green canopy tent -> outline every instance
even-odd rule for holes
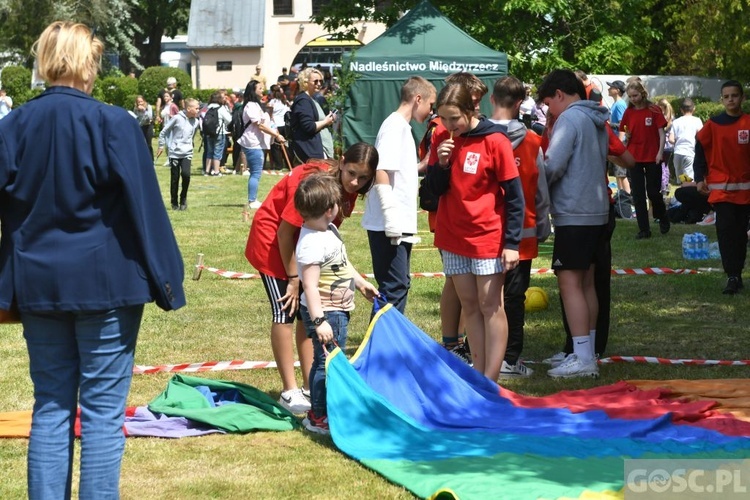
[[[421,76],[432,82],[439,91],[448,75],[461,71],[471,72],[483,80],[491,90],[496,79],[507,74],[507,55],[491,49],[473,39],[440,13],[432,4],[425,0],[410,11],[393,26],[366,46],[358,50],[348,67],[360,76],[352,86],[347,96],[343,118],[343,128],[345,148],[361,141],[373,144],[380,126],[384,119],[399,106],[400,88],[407,78],[414,75]],[[426,127],[413,123],[415,139],[421,139]],[[488,115],[491,111],[489,100],[485,98],[482,103],[482,112]]]

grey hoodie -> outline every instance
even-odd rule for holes
[[[536,162],[539,173],[535,201],[536,225],[536,237],[539,242],[545,241],[549,236],[551,232],[551,227],[549,216],[550,201],[545,169],[544,158],[540,148]],[[511,142],[514,150],[521,144],[529,132],[523,123],[517,120],[498,120],[490,119],[491,122],[502,125],[506,127],[506,135]],[[528,236],[522,232],[522,239]]]
[[[575,101],[564,110],[555,122],[550,135],[550,141],[545,155],[547,179],[551,201],[551,215],[556,226],[593,226],[606,224],[608,220],[609,206],[606,177],[606,161],[608,149],[608,134],[605,128],[605,124],[609,116],[608,110],[593,101]]]
[[[163,148],[166,141],[167,145],[169,158],[192,158],[193,148],[193,137],[199,125],[198,118],[188,118],[184,111],[179,111],[162,129],[159,135],[158,147]]]

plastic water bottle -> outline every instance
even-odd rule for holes
[[[692,260],[692,253],[691,249],[692,243],[692,234],[683,234],[682,245],[683,258],[688,260]]]
[[[709,257],[713,259],[717,259],[721,257],[718,242],[711,242],[709,246]]]
[[[709,243],[707,235],[702,233],[698,233],[699,239],[699,252],[698,258],[702,260],[707,260],[709,257]]]

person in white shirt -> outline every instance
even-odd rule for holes
[[[7,96],[6,89],[2,88],[4,89],[0,89],[0,120],[9,114],[13,106],[13,102],[11,97]]]
[[[367,197],[361,225],[367,230],[375,277],[381,294],[403,314],[410,285],[410,257],[414,236],[417,232],[417,201],[419,164],[416,146],[409,122],[413,119],[421,123],[430,116],[437,94],[434,86],[422,77],[414,76],[408,79],[401,88],[400,106],[381,125],[376,138],[375,146],[379,154],[379,162],[375,178],[375,184]]]
[[[684,174],[692,180],[694,179],[694,173],[693,166],[695,154],[695,144],[697,132],[702,129],[703,123],[701,119],[693,115],[695,108],[694,102],[689,98],[685,98],[681,105],[682,116],[674,120],[669,136],[669,141],[674,144],[673,159],[673,163],[675,171],[675,176],[678,180]]]

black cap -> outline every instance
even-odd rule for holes
[[[617,89],[622,94],[626,93],[625,92],[625,88],[626,86],[624,82],[620,80],[616,80],[612,82],[607,82],[608,87],[613,87]]]

